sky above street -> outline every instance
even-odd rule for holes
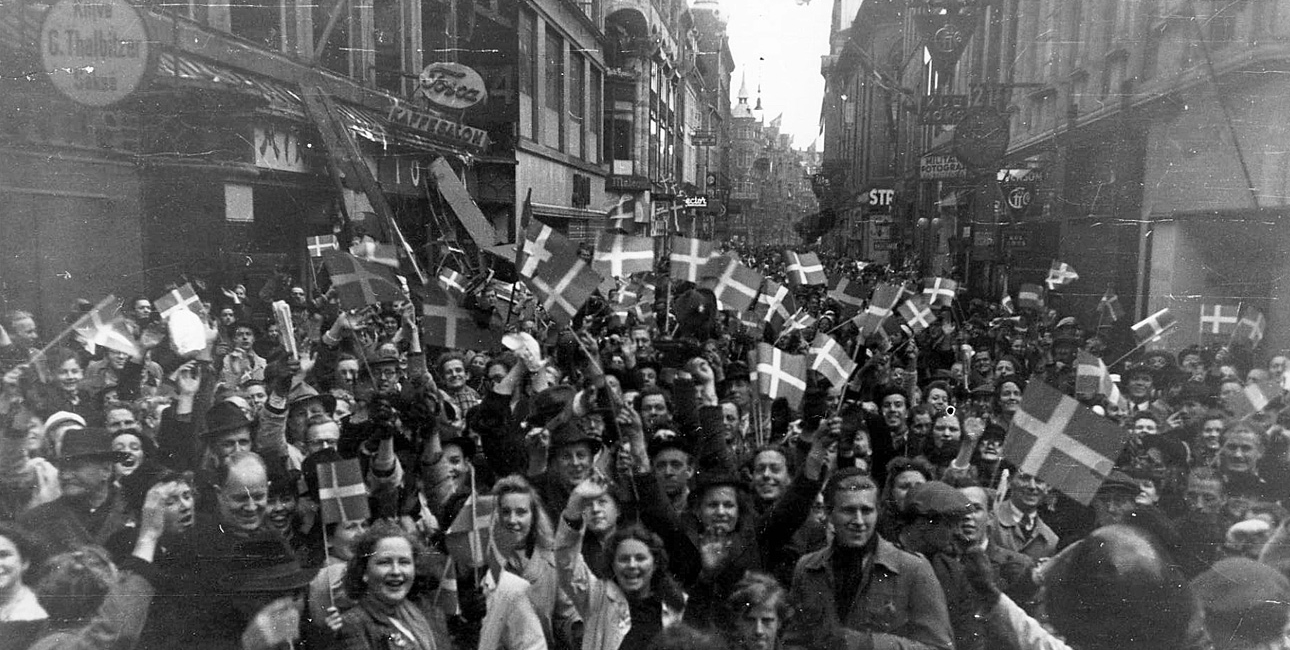
[[[818,135],[820,106],[824,85],[820,72],[820,56],[827,54],[832,4],[832,0],[810,0],[805,4],[799,4],[799,0],[721,0],[723,14],[727,16],[730,45],[736,66],[732,81],[732,103],[736,99],[742,76],[746,72],[751,105],[755,105],[757,88],[760,81],[764,121],[769,122],[783,112],[782,131],[794,135],[794,147],[805,149]]]

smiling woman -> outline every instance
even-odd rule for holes
[[[430,577],[425,570],[418,571],[417,560],[426,556],[426,549],[419,541],[394,524],[383,522],[376,524],[356,542],[346,570],[346,593],[359,604],[344,613],[339,634],[338,648],[375,648],[395,647],[431,650],[437,647],[447,647],[448,640],[438,638],[421,607],[413,603],[429,587]]]

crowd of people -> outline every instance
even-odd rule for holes
[[[619,289],[591,299],[568,328],[525,310],[508,315],[491,348],[452,350],[429,338],[411,302],[342,311],[330,296],[288,284],[251,295],[242,284],[199,291],[206,349],[181,354],[147,296],[122,302],[115,327],[129,338],[133,352],[54,335],[92,307],[79,304],[60,325],[16,309],[5,314],[0,361],[0,646],[15,649],[285,648],[515,650],[1018,648],[1285,648],[1290,600],[1290,443],[1280,397],[1250,412],[1229,399],[1249,385],[1281,384],[1288,358],[1232,345],[1170,349],[1168,337],[1119,368],[1122,401],[1077,390],[1076,355],[1107,356],[1114,328],[1083,329],[1072,314],[1036,310],[1013,318],[994,300],[961,293],[924,332],[889,326],[861,337],[848,306],[819,285],[793,289],[807,319],[777,330],[740,323],[739,315],[707,310],[712,293],[669,277],[662,259],[652,309],[616,313]],[[1126,442],[1115,466],[1087,506],[1015,466],[1003,449],[1029,382],[1044,382],[1119,426]],[[836,386],[811,371],[800,406],[762,396],[751,355],[759,342],[804,352],[818,332],[834,336],[860,368]],[[828,274],[862,284],[920,282],[913,270],[824,256]],[[320,480],[319,468],[358,459],[362,489],[346,492]],[[770,279],[786,274],[780,248],[731,251]],[[279,299],[292,309],[288,333],[269,305]],[[335,509],[328,501],[357,495],[364,507]]]

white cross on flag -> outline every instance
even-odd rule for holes
[[[804,308],[800,308],[788,321],[787,334],[799,330],[803,330],[812,326],[819,320],[814,316],[806,312]]]
[[[1048,290],[1053,291],[1058,287],[1068,285],[1079,279],[1079,276],[1075,269],[1068,264],[1063,262],[1054,261],[1050,269],[1046,282]]]
[[[1082,350],[1077,353],[1075,392],[1077,396],[1104,396],[1110,403],[1119,404],[1122,398],[1118,388],[1112,378],[1102,359]]]
[[[926,295],[920,295],[907,300],[897,309],[915,335],[930,327],[932,323],[936,321],[937,317],[932,311]]]
[[[694,282],[698,283],[704,265],[713,257],[715,248],[712,242],[703,240],[680,237],[673,237],[671,242],[670,263],[670,273],[672,279]]]
[[[95,354],[98,346],[126,353],[137,359],[142,358],[142,351],[134,339],[121,325],[122,318],[119,313],[120,303],[114,295],[108,295],[89,312],[80,317],[72,327],[90,354]]]
[[[865,310],[853,319],[860,331],[860,336],[865,337],[880,330],[883,323],[892,313],[895,304],[900,298],[902,294],[902,288],[898,285],[883,283],[876,288]]]
[[[1240,306],[1236,304],[1202,304],[1200,316],[1200,331],[1202,335],[1210,335],[1229,336],[1235,332],[1239,319]]]
[[[1144,342],[1162,335],[1178,322],[1167,307],[1155,313],[1143,320],[1133,325],[1132,329],[1139,342]]]
[[[1257,347],[1263,338],[1266,326],[1266,320],[1263,313],[1258,309],[1248,305],[1243,308],[1234,336],[1235,339],[1248,341],[1253,347]]]
[[[1087,506],[1109,473],[1127,440],[1127,432],[1110,420],[1100,416],[1040,381],[1031,381],[1024,392],[1021,403],[1013,419],[1002,450],[1004,457],[1015,464],[1019,473],[1035,476]]]
[[[370,517],[367,488],[359,459],[354,458],[331,463],[319,463],[316,468],[319,490],[319,506],[324,524],[338,523],[346,521],[365,520]]]
[[[924,284],[923,295],[930,296],[930,305],[935,306],[950,306],[956,295],[958,283],[947,278],[937,277],[924,278]]]
[[[764,322],[769,323],[776,336],[789,320],[796,309],[795,299],[789,289],[770,279],[765,279],[757,303],[766,306]]]
[[[439,286],[445,290],[455,300],[460,300],[466,295],[466,287],[467,281],[465,276],[453,269],[444,267],[440,272],[437,278]]]
[[[532,278],[537,275],[539,268],[554,260],[574,258],[578,256],[578,247],[565,236],[540,221],[533,219],[526,229],[523,246],[518,258],[517,270],[523,278]]]
[[[201,314],[202,310],[201,302],[190,283],[186,283],[176,289],[172,289],[164,295],[153,301],[161,319],[166,320],[174,313],[180,309],[187,308],[195,313]]]
[[[473,311],[462,307],[446,292],[428,288],[421,309],[426,342],[448,348],[477,350],[493,348],[501,338],[503,330],[500,318],[494,310],[483,326],[477,319],[477,314]]]
[[[828,280],[817,254],[813,253],[798,253],[786,250],[784,254],[784,260],[787,266],[786,273],[790,286],[796,287],[814,285],[826,285]]]
[[[760,394],[773,399],[785,397],[794,409],[799,408],[806,389],[806,373],[808,366],[806,356],[789,354],[767,343],[758,343],[757,370]]]
[[[601,283],[601,277],[575,254],[554,259],[547,265],[542,267],[541,273],[527,281],[537,297],[539,303],[553,320],[563,327],[571,324],[574,316],[587,301]]]
[[[611,228],[615,228],[629,234],[634,232],[637,208],[637,201],[633,195],[621,195],[607,211],[606,216]]]
[[[810,357],[810,367],[824,376],[835,388],[845,384],[857,367],[856,363],[835,339],[823,333],[819,333],[809,347]]]
[[[597,237],[593,261],[593,267],[597,272],[609,278],[624,278],[639,272],[650,272],[654,266],[654,242],[652,238],[618,234],[602,231]]]
[[[764,279],[762,275],[730,257],[722,255],[714,257],[705,265],[700,274],[702,280],[701,286],[712,290],[718,302],[719,309],[740,312],[748,310],[755,300]]]
[[[338,243],[335,235],[329,234],[328,235],[314,236],[307,237],[307,247],[310,258],[321,258],[327,250],[338,250]]]
[[[864,308],[865,300],[871,292],[871,288],[863,283],[843,275],[830,280],[828,292],[828,296],[842,306],[842,318],[849,318]]]
[[[485,567],[487,560],[485,552],[487,548],[496,508],[497,497],[490,495],[472,495],[467,500],[445,533],[445,544],[451,558],[461,566],[476,568]]]

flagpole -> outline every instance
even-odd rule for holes
[[[516,250],[514,264],[516,275],[512,285],[511,295],[512,299],[508,309],[506,327],[509,328],[516,304],[516,291],[521,280],[520,269],[520,259],[524,248],[525,234],[527,227],[527,213],[531,211],[531,204],[532,188],[529,186],[521,213],[515,237]]]
[[[1161,339],[1165,335],[1172,332],[1176,323],[1176,321],[1168,326],[1165,330],[1139,343],[1130,350],[1110,364],[1106,364],[1108,369],[1118,364],[1127,358],[1139,349],[1152,342]]]
[[[1243,300],[1238,302],[1237,322],[1233,329],[1228,342],[1225,347],[1230,350],[1230,349],[1234,344],[1237,332],[1240,328],[1241,318],[1241,314],[1243,310]]]
[[[47,344],[34,354],[30,355],[27,361],[15,367],[26,367],[31,365],[59,343],[63,337],[72,332],[82,325],[84,321],[91,318],[92,314],[101,310],[116,298],[114,295],[110,294],[102,300],[90,311],[85,313],[69,326],[64,329]]]

